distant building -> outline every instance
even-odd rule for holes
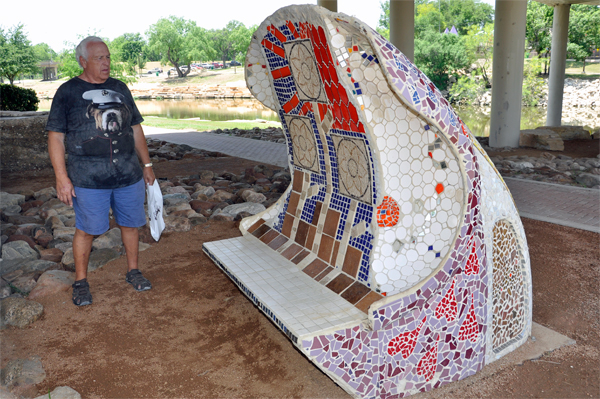
[[[47,81],[56,80],[57,78],[57,68],[59,64],[58,62],[52,61],[44,61],[39,63],[38,62],[38,67],[42,68],[43,77],[43,81]]]

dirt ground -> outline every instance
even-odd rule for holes
[[[12,328],[0,332],[2,368],[9,360],[40,355],[47,377],[30,395],[44,394],[58,386],[67,385],[89,398],[349,398],[347,394],[303,356],[289,341],[236,287],[201,250],[202,243],[241,235],[234,222],[210,222],[192,227],[190,232],[165,234],[159,242],[140,254],[140,265],[153,284],[153,290],[136,293],[124,280],[126,264],[123,256],[88,276],[95,304],[82,308],[73,307],[69,291],[41,300],[45,310],[42,318],[24,330]],[[563,348],[534,361],[515,366],[501,360],[488,366],[474,376],[428,393],[424,397],[557,398],[600,397],[600,311],[598,289],[600,285],[600,239],[598,234],[532,220],[523,219],[530,250],[533,284],[534,321],[576,340],[576,345]],[[171,161],[155,165],[157,178],[192,174],[201,169],[239,173],[256,163],[229,157],[211,159]],[[2,175],[2,190],[12,192],[27,188],[36,190],[55,184],[51,170]]]

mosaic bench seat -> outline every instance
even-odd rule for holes
[[[396,398],[428,390],[467,377],[523,344],[531,330],[531,276],[527,244],[520,218],[507,187],[482,148],[433,83],[398,50],[360,20],[312,5],[283,7],[264,21],[254,34],[245,61],[246,82],[253,96],[279,114],[287,144],[292,182],[280,199],[265,211],[240,221],[242,237],[204,244],[203,250],[312,362],[355,398]]]

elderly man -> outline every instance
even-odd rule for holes
[[[110,77],[110,52],[101,38],[90,36],[77,45],[76,56],[83,73],[63,84],[58,90],[53,100],[47,124],[49,153],[56,177],[57,197],[63,202],[74,207],[76,218],[76,231],[73,241],[73,251],[77,278],[73,286],[73,303],[79,307],[93,303],[87,279],[88,263],[94,236],[106,232],[109,227],[109,209],[112,208],[113,214],[120,228],[127,258],[128,269],[126,280],[138,291],[149,290],[151,285],[138,269],[138,227],[146,224],[144,209],[145,183],[152,185],[155,179],[143,131],[140,124],[143,120],[126,85],[120,81]],[[64,159],[68,153],[68,166]]]

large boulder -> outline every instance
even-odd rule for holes
[[[34,193],[34,198],[43,202],[45,202],[53,198],[57,198],[57,193],[55,188],[54,187],[50,187],[48,188],[42,189]]]
[[[581,126],[574,126],[564,125],[562,126],[545,126],[539,127],[536,129],[545,130],[549,130],[557,134],[563,141],[581,139],[592,139],[590,133]]]
[[[0,262],[0,275],[10,272],[19,268],[25,263],[29,261],[38,259],[40,254],[31,248],[27,242],[23,241],[12,241],[14,242],[9,242],[2,245],[2,259]]]
[[[9,361],[6,366],[0,372],[2,384],[8,387],[38,384],[44,380],[46,376],[41,360],[40,356],[33,356],[28,359],[17,359]]]
[[[581,173],[576,177],[576,181],[581,184],[587,187],[592,187],[599,186],[600,184],[600,175],[598,175],[590,173]]]
[[[211,217],[213,220],[217,215],[224,216],[228,216],[234,218],[237,214],[241,212],[245,212],[252,215],[262,212],[266,209],[263,205],[257,203],[249,202],[245,202],[245,203],[230,205],[226,207],[219,211],[216,211]]]
[[[191,225],[190,221],[187,217],[177,216],[173,216],[169,215],[164,217],[165,227],[164,233],[173,232],[186,232],[191,229]]]
[[[20,205],[24,203],[25,201],[25,197],[24,195],[16,194],[12,194],[5,192],[0,192],[0,210],[3,210],[2,211],[8,207],[14,205]]]
[[[71,287],[75,280],[75,273],[61,270],[53,270],[45,272],[41,275],[32,291],[30,293],[28,297],[30,299],[34,299],[51,295],[64,291],[68,291]]]
[[[564,143],[562,138],[555,132],[550,129],[535,129],[521,130],[520,135],[519,146],[524,147],[530,147],[543,150],[556,151],[564,151]]]
[[[109,262],[120,257],[120,253],[112,248],[104,248],[91,252],[88,265],[88,271],[93,271],[103,266]]]
[[[113,228],[104,233],[93,240],[92,247],[93,250],[96,250],[104,248],[119,248],[123,245],[122,242],[121,232],[120,228]]]
[[[0,301],[0,328],[6,328],[6,326],[14,326],[20,328],[24,328],[39,319],[43,312],[43,307],[40,303],[22,298],[13,297],[9,297]]]

